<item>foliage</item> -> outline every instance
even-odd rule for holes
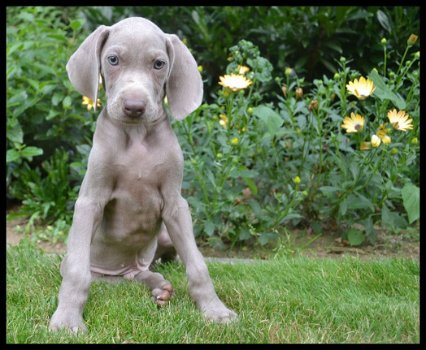
[[[148,18],[160,26],[165,32],[178,34],[191,49],[206,72],[206,100],[212,102],[211,93],[216,90],[217,76],[221,74],[226,62],[226,49],[242,39],[251,41],[262,50],[262,55],[272,62],[276,75],[290,65],[309,82],[326,74],[335,73],[338,68],[334,57],[344,54],[356,60],[359,66],[368,71],[374,67],[380,58],[381,50],[375,45],[378,37],[389,36],[391,48],[398,52],[405,48],[405,38],[412,33],[419,32],[419,7],[371,7],[343,6],[332,7],[326,6],[185,6],[117,6],[113,7],[90,7],[81,9],[90,24],[90,30],[101,24],[112,24],[119,20],[129,16],[140,16]]]
[[[72,101],[82,99],[70,84],[64,67],[69,57],[80,39],[83,20],[76,17],[76,11],[71,9],[60,10],[52,7],[27,7],[23,9],[12,7],[7,9],[7,157],[7,182],[8,196],[24,201],[24,212],[30,214],[32,219],[39,218],[49,222],[69,216],[70,206],[64,205],[75,198],[73,186],[80,183],[83,170],[77,166],[85,163],[87,152],[80,152],[90,143],[94,126],[94,115],[83,110],[81,106]],[[74,171],[69,171],[69,159],[73,159]]]
[[[359,245],[365,241],[376,242],[376,225],[380,222],[389,229],[397,230],[408,225],[402,205],[409,211],[410,223],[418,218],[419,203],[417,182],[419,175],[418,146],[417,142],[419,113],[419,52],[413,53],[409,44],[396,72],[383,66],[379,68],[385,75],[381,76],[375,68],[369,74],[375,85],[374,95],[360,102],[348,95],[346,84],[361,74],[350,68],[344,56],[338,62],[340,69],[331,80],[326,76],[313,82],[315,88],[308,94],[303,94],[304,79],[296,77],[293,69],[286,69],[284,76],[275,79],[281,88],[276,97],[277,103],[265,102],[266,96],[265,86],[272,78],[270,64],[250,42],[243,40],[230,49],[230,61],[226,73],[238,73],[239,67],[246,65],[251,69],[245,76],[254,82],[248,89],[235,92],[225,89],[219,91],[214,104],[205,104],[182,123],[174,123],[186,153],[186,191],[196,219],[196,234],[206,237],[213,245],[251,243],[265,244],[280,237],[284,225],[307,225],[317,232],[330,228],[337,229],[352,245]],[[414,129],[408,132],[386,129],[386,133],[392,135],[391,142],[365,150],[361,148],[381,126],[387,125],[387,112],[394,107],[407,110],[414,121]],[[353,134],[347,134],[341,127],[343,117],[354,111],[366,118],[365,129]],[[411,60],[403,61],[409,51]]]
[[[184,195],[192,206],[195,234],[215,246],[265,244],[281,240],[288,225],[307,227],[315,233],[337,231],[353,245],[375,241],[377,224],[396,232],[419,219],[419,57],[417,42],[406,40],[411,33],[418,33],[418,8],[298,7],[199,7],[66,7],[9,7],[7,13],[7,196],[22,201],[21,213],[30,217],[30,222],[57,223],[47,232],[63,232],[71,220],[72,206],[84,174],[96,117],[81,104],[81,97],[69,83],[64,67],[70,56],[89,32],[99,24],[110,24],[128,15],[139,15],[152,19],[166,32],[176,32],[190,48],[200,65],[207,92],[205,103],[182,122],[173,122],[185,155]],[[374,83],[374,93],[362,101],[349,94],[346,85],[363,75]],[[406,131],[394,130],[386,115],[392,108],[408,113],[413,122],[414,129]],[[218,85],[219,75],[241,75],[252,83],[245,89],[231,89]],[[355,133],[347,133],[341,128],[344,117],[359,113],[365,120],[365,128]],[[392,142],[371,147],[371,136],[376,134],[383,123]],[[370,142],[370,149],[360,150],[364,142]]]

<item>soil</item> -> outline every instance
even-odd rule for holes
[[[282,242],[280,247],[257,247],[254,249],[246,248],[222,250],[213,248],[206,244],[199,244],[199,248],[205,257],[227,259],[268,259],[276,255],[288,255],[286,256],[298,255],[323,258],[336,258],[346,256],[355,256],[361,258],[396,257],[400,257],[411,258],[416,260],[420,260],[419,226],[398,234],[391,234],[382,230],[378,229],[378,236],[376,244],[372,245],[364,245],[357,247],[351,247],[348,242],[336,235],[330,234],[316,235],[297,230],[292,231],[291,237]],[[22,238],[29,235],[22,233],[22,228],[26,226],[26,221],[22,219],[7,220],[7,245],[17,245]],[[54,243],[42,240],[37,240],[37,245],[46,252],[53,253],[64,253],[66,249],[63,242]]]

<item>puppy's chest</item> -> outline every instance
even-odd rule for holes
[[[139,143],[140,144],[135,144],[123,151],[121,156],[114,166],[115,168],[116,187],[122,190],[126,190],[136,196],[139,192],[143,193],[147,191],[157,189],[160,187],[163,175],[167,168],[167,152]]]

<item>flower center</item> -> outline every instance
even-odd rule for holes
[[[354,129],[358,131],[361,130],[362,127],[361,124],[355,124]]]

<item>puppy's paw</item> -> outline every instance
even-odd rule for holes
[[[163,286],[160,288],[155,288],[152,292],[153,299],[155,304],[159,307],[161,307],[167,304],[171,298],[173,294],[173,288],[171,284],[167,282],[167,284]]]
[[[238,320],[238,315],[234,311],[227,308],[221,301],[217,303],[213,303],[209,305],[204,307],[202,310],[203,315],[207,320],[218,323],[227,323]]]
[[[87,328],[84,323],[82,316],[77,312],[73,311],[69,312],[57,309],[53,315],[50,321],[49,330],[53,331],[57,331],[61,329],[66,329],[74,333],[80,332],[87,333]]]

